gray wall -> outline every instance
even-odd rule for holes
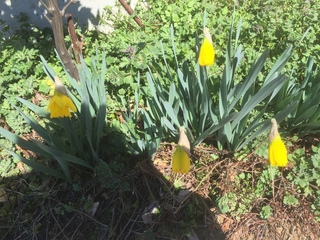
[[[12,29],[19,27],[18,17],[21,12],[26,14],[29,18],[29,22],[39,27],[51,27],[47,21],[44,17],[44,15],[46,12],[43,6],[41,5],[39,0],[0,0],[0,19],[4,20],[10,27]],[[67,9],[66,13],[71,13],[80,27],[87,26],[97,25],[99,20],[99,15],[102,11],[104,6],[114,6],[116,0],[79,0],[75,3],[72,3]],[[68,0],[58,0],[58,2],[61,7],[65,5]],[[131,6],[134,7],[137,1],[137,0],[131,2]],[[0,25],[1,30],[3,26]]]

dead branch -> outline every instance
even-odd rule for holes
[[[71,0],[60,10],[58,5],[57,0],[46,0],[46,2],[43,1],[45,0],[39,0],[44,7],[45,7],[49,14],[50,14],[51,18],[45,15],[46,18],[50,24],[52,28],[54,36],[55,44],[55,46],[60,57],[69,74],[78,81],[79,81],[79,76],[78,71],[73,61],[71,56],[67,50],[64,38],[63,29],[63,25],[62,18],[67,8],[71,3],[74,3],[78,0]]]
[[[119,1],[121,4],[125,9],[128,13],[130,15],[132,15],[134,12],[130,5],[129,6],[125,0],[119,0]],[[137,24],[141,27],[143,27],[144,26],[141,20],[138,16],[135,16],[134,19]]]
[[[77,62],[80,63],[80,57],[82,54],[82,52],[83,42],[79,41],[76,34],[75,29],[75,28],[72,16],[69,12],[68,14],[66,14],[67,23],[68,27],[68,31],[72,42],[72,48],[74,52],[75,57]]]

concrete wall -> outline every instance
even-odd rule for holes
[[[39,27],[51,27],[47,21],[44,17],[46,11],[42,5],[41,5],[39,0],[0,0],[0,19],[4,20],[10,27],[10,29],[14,29],[20,26],[18,19],[19,13],[25,13],[28,17],[30,23],[34,24]],[[99,15],[102,11],[105,6],[114,6],[116,1],[117,0],[78,0],[77,2],[70,5],[65,13],[71,13],[76,20],[77,18],[77,24],[82,27],[85,26],[97,25],[99,20]],[[61,8],[70,0],[58,0],[59,5]],[[133,9],[138,0],[133,0],[135,1],[131,1],[131,6]],[[0,25],[0,29],[4,26]]]

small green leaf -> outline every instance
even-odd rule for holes
[[[299,201],[292,195],[287,195],[289,196],[285,196],[283,200],[283,203],[287,205],[295,205],[299,204]]]
[[[272,215],[272,211],[271,207],[267,205],[267,206],[262,207],[262,210],[260,211],[260,215],[262,219],[267,219]]]

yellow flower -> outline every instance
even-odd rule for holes
[[[190,157],[189,159],[190,151],[190,144],[182,126],[180,129],[180,136],[178,144],[176,149],[173,155],[172,162],[172,169],[173,173],[187,173],[190,169]]]
[[[52,80],[48,79],[47,78],[46,83],[50,88],[50,90],[49,95],[52,96],[54,95],[55,88],[55,84]]]
[[[70,110],[76,112],[77,110],[74,104],[71,99],[67,96],[67,93],[65,88],[58,77],[55,77],[55,88],[54,93],[48,105],[47,110],[48,111],[50,111],[50,118],[68,117],[72,117],[71,116]]]
[[[212,39],[208,28],[205,28],[204,31],[204,39],[202,44],[200,48],[199,56],[198,61],[200,66],[209,66],[213,65],[215,56],[214,54],[215,54],[212,42]]]
[[[182,147],[178,145],[173,155],[172,164],[172,171],[175,173],[186,173],[189,171],[190,167],[190,159],[188,155],[183,149]]]
[[[272,126],[270,130],[269,139],[268,155],[271,167],[272,166],[277,166],[282,167],[286,166],[288,161],[287,156],[287,151],[285,146],[278,132],[278,128],[277,123],[275,119],[272,119],[271,122],[272,122]]]

